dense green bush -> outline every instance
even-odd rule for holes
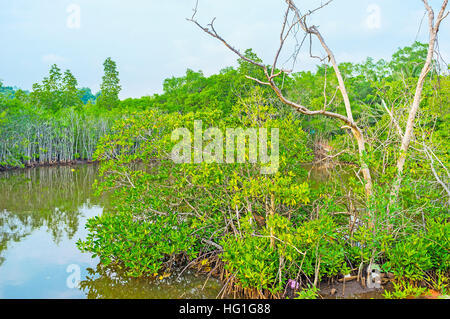
[[[348,271],[342,239],[339,234],[340,227],[328,216],[314,220],[305,222],[297,226],[293,225],[287,218],[278,215],[268,216],[266,227],[262,228],[258,227],[255,222],[251,222],[250,216],[240,222],[242,237],[228,236],[222,242],[224,252],[221,256],[225,264],[225,269],[232,273],[243,288],[251,289],[268,290],[274,294],[282,292],[289,279],[296,279],[308,277],[313,278],[317,275],[317,279],[324,277],[331,277]],[[271,246],[271,239],[274,240],[275,245]]]
[[[395,243],[391,248],[387,250],[387,256],[388,260],[386,268],[394,273],[399,278],[404,278],[412,280],[423,280],[424,271],[431,269],[433,265],[431,257],[428,253],[429,245],[431,244],[422,237],[412,234],[403,240]]]
[[[450,223],[448,218],[440,218],[436,219],[429,219],[427,222],[427,231],[424,237],[430,244],[428,247],[428,254],[430,255],[432,263],[434,268],[439,270],[449,272],[450,270]]]
[[[397,277],[415,281],[424,280],[426,271],[435,270],[447,272],[450,271],[450,223],[444,219],[436,220],[430,219],[427,223],[426,231],[420,231],[419,234],[408,234],[404,237],[398,240],[390,247],[386,250],[387,263],[384,265],[386,269],[392,271]]]
[[[188,258],[193,258],[197,255],[194,249],[195,240],[191,235],[191,228],[175,214],[164,216],[157,216],[147,219],[138,219],[130,213],[125,212],[112,215],[107,214],[90,219],[85,227],[90,231],[86,241],[76,243],[81,250],[91,252],[93,257],[99,256],[103,264],[107,266],[111,264],[125,270],[127,275],[132,277],[153,276],[157,274],[170,257],[185,253]]]
[[[6,112],[6,120],[0,123],[0,167],[20,167],[24,165],[37,163],[44,164],[69,162],[75,160],[92,160],[95,149],[99,139],[107,133],[115,117],[105,115],[101,119],[87,111],[78,111],[72,108],[67,108],[54,113],[32,107],[23,107],[18,109],[9,108]]]
[[[237,283],[243,288],[251,290],[256,289],[260,291],[267,290],[275,294],[283,290],[286,279],[285,277],[279,278],[280,254],[275,248],[270,246],[270,238],[266,233],[266,236],[261,235],[257,236],[245,233],[242,237],[229,236],[221,242],[224,250],[221,257],[225,264],[225,269],[236,278]],[[245,227],[245,223],[241,223],[241,227]]]

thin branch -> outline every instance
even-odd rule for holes
[[[424,142],[424,151],[430,162],[430,167],[434,176],[436,180],[443,188],[447,194],[449,205],[450,203],[450,190],[448,186],[443,182],[437,173],[434,166],[434,160],[430,153],[428,151],[427,147]]]
[[[214,22],[216,18],[213,19],[210,24],[207,25],[211,28],[205,27],[204,27],[197,22],[194,18],[196,14],[194,14],[193,18],[187,20],[194,23],[195,24],[206,33],[222,42],[223,44],[233,52],[238,55],[241,59],[245,61],[255,65],[261,68],[266,69],[266,66],[249,58],[246,57],[237,50],[221,37],[216,31],[214,27]]]
[[[383,98],[382,101],[382,105],[386,111],[389,115],[391,119],[396,127],[399,135],[402,139],[403,137],[403,133],[401,128],[398,122],[395,118],[391,112],[388,108]]]
[[[320,115],[340,120],[347,126],[349,126],[358,144],[358,149],[361,160],[361,170],[364,176],[366,191],[367,195],[371,195],[372,191],[372,183],[370,171],[368,166],[362,158],[365,151],[365,141],[362,131],[354,121],[349,98],[342,75],[339,69],[333,53],[318,30],[316,26],[307,27],[306,22],[306,17],[329,4],[332,0],[326,2],[317,8],[302,16],[292,0],[285,0],[288,6],[288,8],[284,16],[280,38],[280,45],[275,56],[273,66],[270,75],[267,66],[259,62],[253,60],[243,55],[218,34],[214,27],[215,18],[205,27],[199,24],[195,18],[197,11],[197,6],[194,10],[194,14],[188,21],[192,22],[198,27],[206,33],[222,42],[227,48],[233,52],[243,60],[257,66],[263,70],[266,77],[267,81],[258,80],[254,78],[248,77],[260,84],[270,86],[282,102],[292,107],[301,114],[313,116]],[[346,116],[341,114],[322,110],[313,111],[304,106],[287,99],[273,80],[282,74],[287,74],[291,71],[282,70],[274,74],[278,59],[287,37],[291,31],[298,24],[305,33],[310,35],[311,42],[313,34],[317,38],[326,52],[335,72],[346,109]],[[285,34],[289,13],[292,11],[296,20],[290,27]]]

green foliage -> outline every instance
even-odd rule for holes
[[[242,237],[237,237],[231,236],[221,241],[224,251],[221,257],[225,263],[225,267],[237,280],[243,288],[252,289],[258,289],[259,291],[268,290],[273,293],[277,293],[283,290],[287,278],[278,278],[279,260],[280,256],[277,250],[270,246],[270,240],[268,236],[264,237],[259,237],[247,234]],[[244,221],[240,227],[247,227]]]
[[[4,119],[0,119],[0,167],[20,167],[25,164],[33,164],[37,163],[44,164],[59,162],[68,162],[76,159],[85,160],[92,160],[95,147],[100,137],[104,135],[109,129],[110,124],[117,116],[105,114],[101,119],[88,109],[80,111],[75,108],[64,108],[55,113],[48,110],[25,105],[19,102],[17,106],[10,106],[4,111],[0,111]],[[12,103],[18,101],[12,99]]]
[[[306,253],[302,258],[302,271],[308,276],[313,276],[317,270],[318,278],[327,277],[331,277],[341,273],[346,266],[342,238],[339,233],[339,227],[328,215],[321,218],[305,222],[298,226],[293,233],[293,237],[289,236],[285,240],[291,239],[294,246]],[[292,248],[286,247],[287,251],[292,251]],[[294,260],[294,256],[286,258]]]
[[[98,107],[109,110],[118,106],[120,101],[118,96],[121,90],[120,82],[119,78],[119,74],[116,64],[110,57],[105,60],[104,65],[104,75],[102,78],[102,83],[100,87],[101,93],[97,100]]]
[[[63,108],[67,108],[82,105],[78,94],[77,85],[77,80],[69,70],[66,70],[63,75],[57,65],[52,65],[48,77],[45,77],[41,85],[37,83],[33,85],[33,91],[31,94],[31,103],[36,106],[49,110],[52,112],[56,112]]]
[[[160,214],[182,214],[187,217],[185,222],[194,230],[191,239],[196,241],[191,245],[200,251],[206,252],[215,247],[205,244],[204,240],[219,242],[225,233],[229,233],[230,222],[236,228],[244,227],[239,217],[248,214],[256,216],[266,216],[269,212],[265,202],[273,197],[273,206],[278,213],[294,209],[301,203],[308,203],[308,185],[304,180],[305,172],[297,164],[310,158],[309,150],[302,141],[306,136],[299,126],[299,122],[290,115],[283,118],[277,116],[264,99],[262,90],[255,88],[247,98],[242,98],[232,110],[234,117],[224,118],[219,111],[206,110],[193,114],[165,113],[155,110],[135,114],[116,123],[111,133],[103,138],[96,151],[95,159],[100,161],[102,178],[96,185],[97,190],[101,192],[115,189],[116,209],[122,212],[128,212],[136,218],[151,218]],[[228,127],[264,127],[270,133],[272,128],[284,127],[279,134],[279,147],[280,160],[278,173],[269,175],[262,174],[261,169],[265,164],[260,162],[252,163],[247,160],[243,163],[233,163],[211,162],[175,164],[171,157],[171,152],[178,141],[172,141],[172,133],[175,128],[184,127],[193,132],[194,119],[201,119],[203,123],[203,134],[209,126],[213,126],[225,132]],[[250,267],[255,267],[259,279],[266,266],[262,260],[272,263],[273,259],[270,250],[261,250],[262,255],[268,252],[267,256],[251,257],[256,263]],[[268,239],[259,239],[255,237],[235,246],[240,247],[260,245],[264,246]],[[269,289],[274,292],[283,288],[279,285],[273,288],[270,276],[259,287],[263,289]],[[278,264],[277,260],[263,273],[268,276]],[[246,142],[245,149],[248,155],[250,145]],[[87,250],[94,251],[92,246],[87,246]],[[253,278],[249,282],[255,283],[257,279]],[[238,212],[230,217],[229,212]],[[226,133],[222,141],[226,144]],[[253,253],[259,250],[251,249]],[[138,160],[141,164],[135,165]]]
[[[428,250],[427,254],[429,255],[434,268],[440,271],[450,271],[450,223],[448,219],[442,218],[435,219],[429,219],[427,222],[427,231],[425,235],[425,240],[429,242]]]
[[[61,70],[60,70],[55,63],[51,68],[49,72],[49,76],[44,78],[42,84],[37,83],[33,85],[33,91],[31,95],[32,102],[37,105],[43,108],[49,109],[55,111],[59,110],[62,106],[61,96],[62,86],[61,80],[62,80]]]
[[[400,299],[413,298],[417,298],[421,296],[425,293],[427,289],[423,287],[418,287],[415,285],[407,281],[402,281],[398,282],[394,282],[393,284],[394,288],[393,292],[385,290],[383,294],[383,296],[387,299]]]
[[[427,281],[431,284],[433,288],[440,292],[443,295],[447,295],[447,297],[450,293],[450,272],[448,271],[437,270],[435,273],[435,276],[428,276]]]
[[[238,281],[241,286],[249,289],[256,288],[260,290],[266,289],[275,294],[283,290],[289,278],[296,278],[300,273],[313,278],[317,270],[318,278],[330,277],[346,271],[343,246],[340,242],[339,228],[330,217],[326,217],[306,222],[296,226],[287,219],[279,215],[268,216],[266,227],[262,229],[258,228],[250,216],[241,220],[240,229],[242,236],[238,237],[230,236],[223,240],[222,244],[224,252],[221,257],[225,263],[225,267]],[[275,246],[270,246],[271,238],[275,240]]]
[[[81,103],[78,90],[77,87],[78,83],[76,79],[70,71],[71,70],[66,70],[62,81],[62,95],[61,97],[63,105],[67,107],[68,106],[81,106]]]
[[[297,292],[297,297],[296,295],[295,299],[317,299],[318,297],[318,293],[319,289],[317,287],[309,286],[308,287],[299,292]]]
[[[400,49],[393,55],[392,60],[389,65],[392,70],[396,72],[400,73],[407,77],[418,77],[425,62],[427,54],[428,46],[429,45],[416,42],[412,46],[408,46]]]
[[[104,265],[114,264],[121,269],[125,269],[128,276],[135,277],[140,277],[145,275],[154,276],[160,271],[167,257],[183,253],[192,258],[196,255],[193,246],[194,242],[190,227],[174,214],[166,216],[155,216],[150,219],[136,219],[132,214],[124,212],[112,215],[104,215],[90,219],[86,226],[90,233],[84,242],[79,241],[77,244],[82,251],[88,251],[92,253],[92,257],[99,256]]]
[[[449,235],[450,223],[442,219],[436,220],[430,219],[427,223],[427,228],[426,233],[414,234],[409,234],[395,243],[390,247],[386,251],[387,262],[384,267],[391,271],[399,278],[415,281],[419,281],[425,279],[426,272],[430,270],[445,271],[450,271],[449,255],[450,249]]]
[[[403,278],[416,281],[422,280],[425,271],[431,269],[433,265],[430,256],[428,255],[428,251],[430,244],[422,237],[415,235],[410,235],[405,239],[396,243],[391,248],[387,250],[387,256],[389,260],[386,268],[391,270],[398,278]]]

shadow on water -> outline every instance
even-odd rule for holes
[[[160,281],[152,282],[146,280],[124,279],[111,272],[101,270],[98,266],[98,259],[79,251],[76,246],[76,241],[81,238],[85,238],[87,234],[84,225],[89,218],[102,214],[104,209],[108,210],[108,197],[93,197],[92,185],[97,176],[97,167],[93,165],[78,165],[80,166],[42,167],[4,172],[0,173],[0,298],[215,298],[221,288],[220,282],[209,279],[204,287],[206,277],[187,272],[180,278],[173,276]],[[79,275],[81,281],[80,288],[73,288],[70,280]]]

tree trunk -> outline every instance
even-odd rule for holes
[[[444,15],[445,10],[449,0],[444,0],[436,22],[434,22],[434,13],[427,0],[423,0],[423,1],[428,12],[430,37],[427,57],[418,80],[412,105],[409,114],[404,135],[402,141],[399,153],[399,157],[397,163],[397,175],[392,188],[391,197],[391,201],[396,200],[398,196],[402,180],[407,154],[414,130],[414,123],[420,104],[425,80],[431,69],[431,66],[435,50],[435,46],[440,24],[444,18],[448,15],[448,12]]]

